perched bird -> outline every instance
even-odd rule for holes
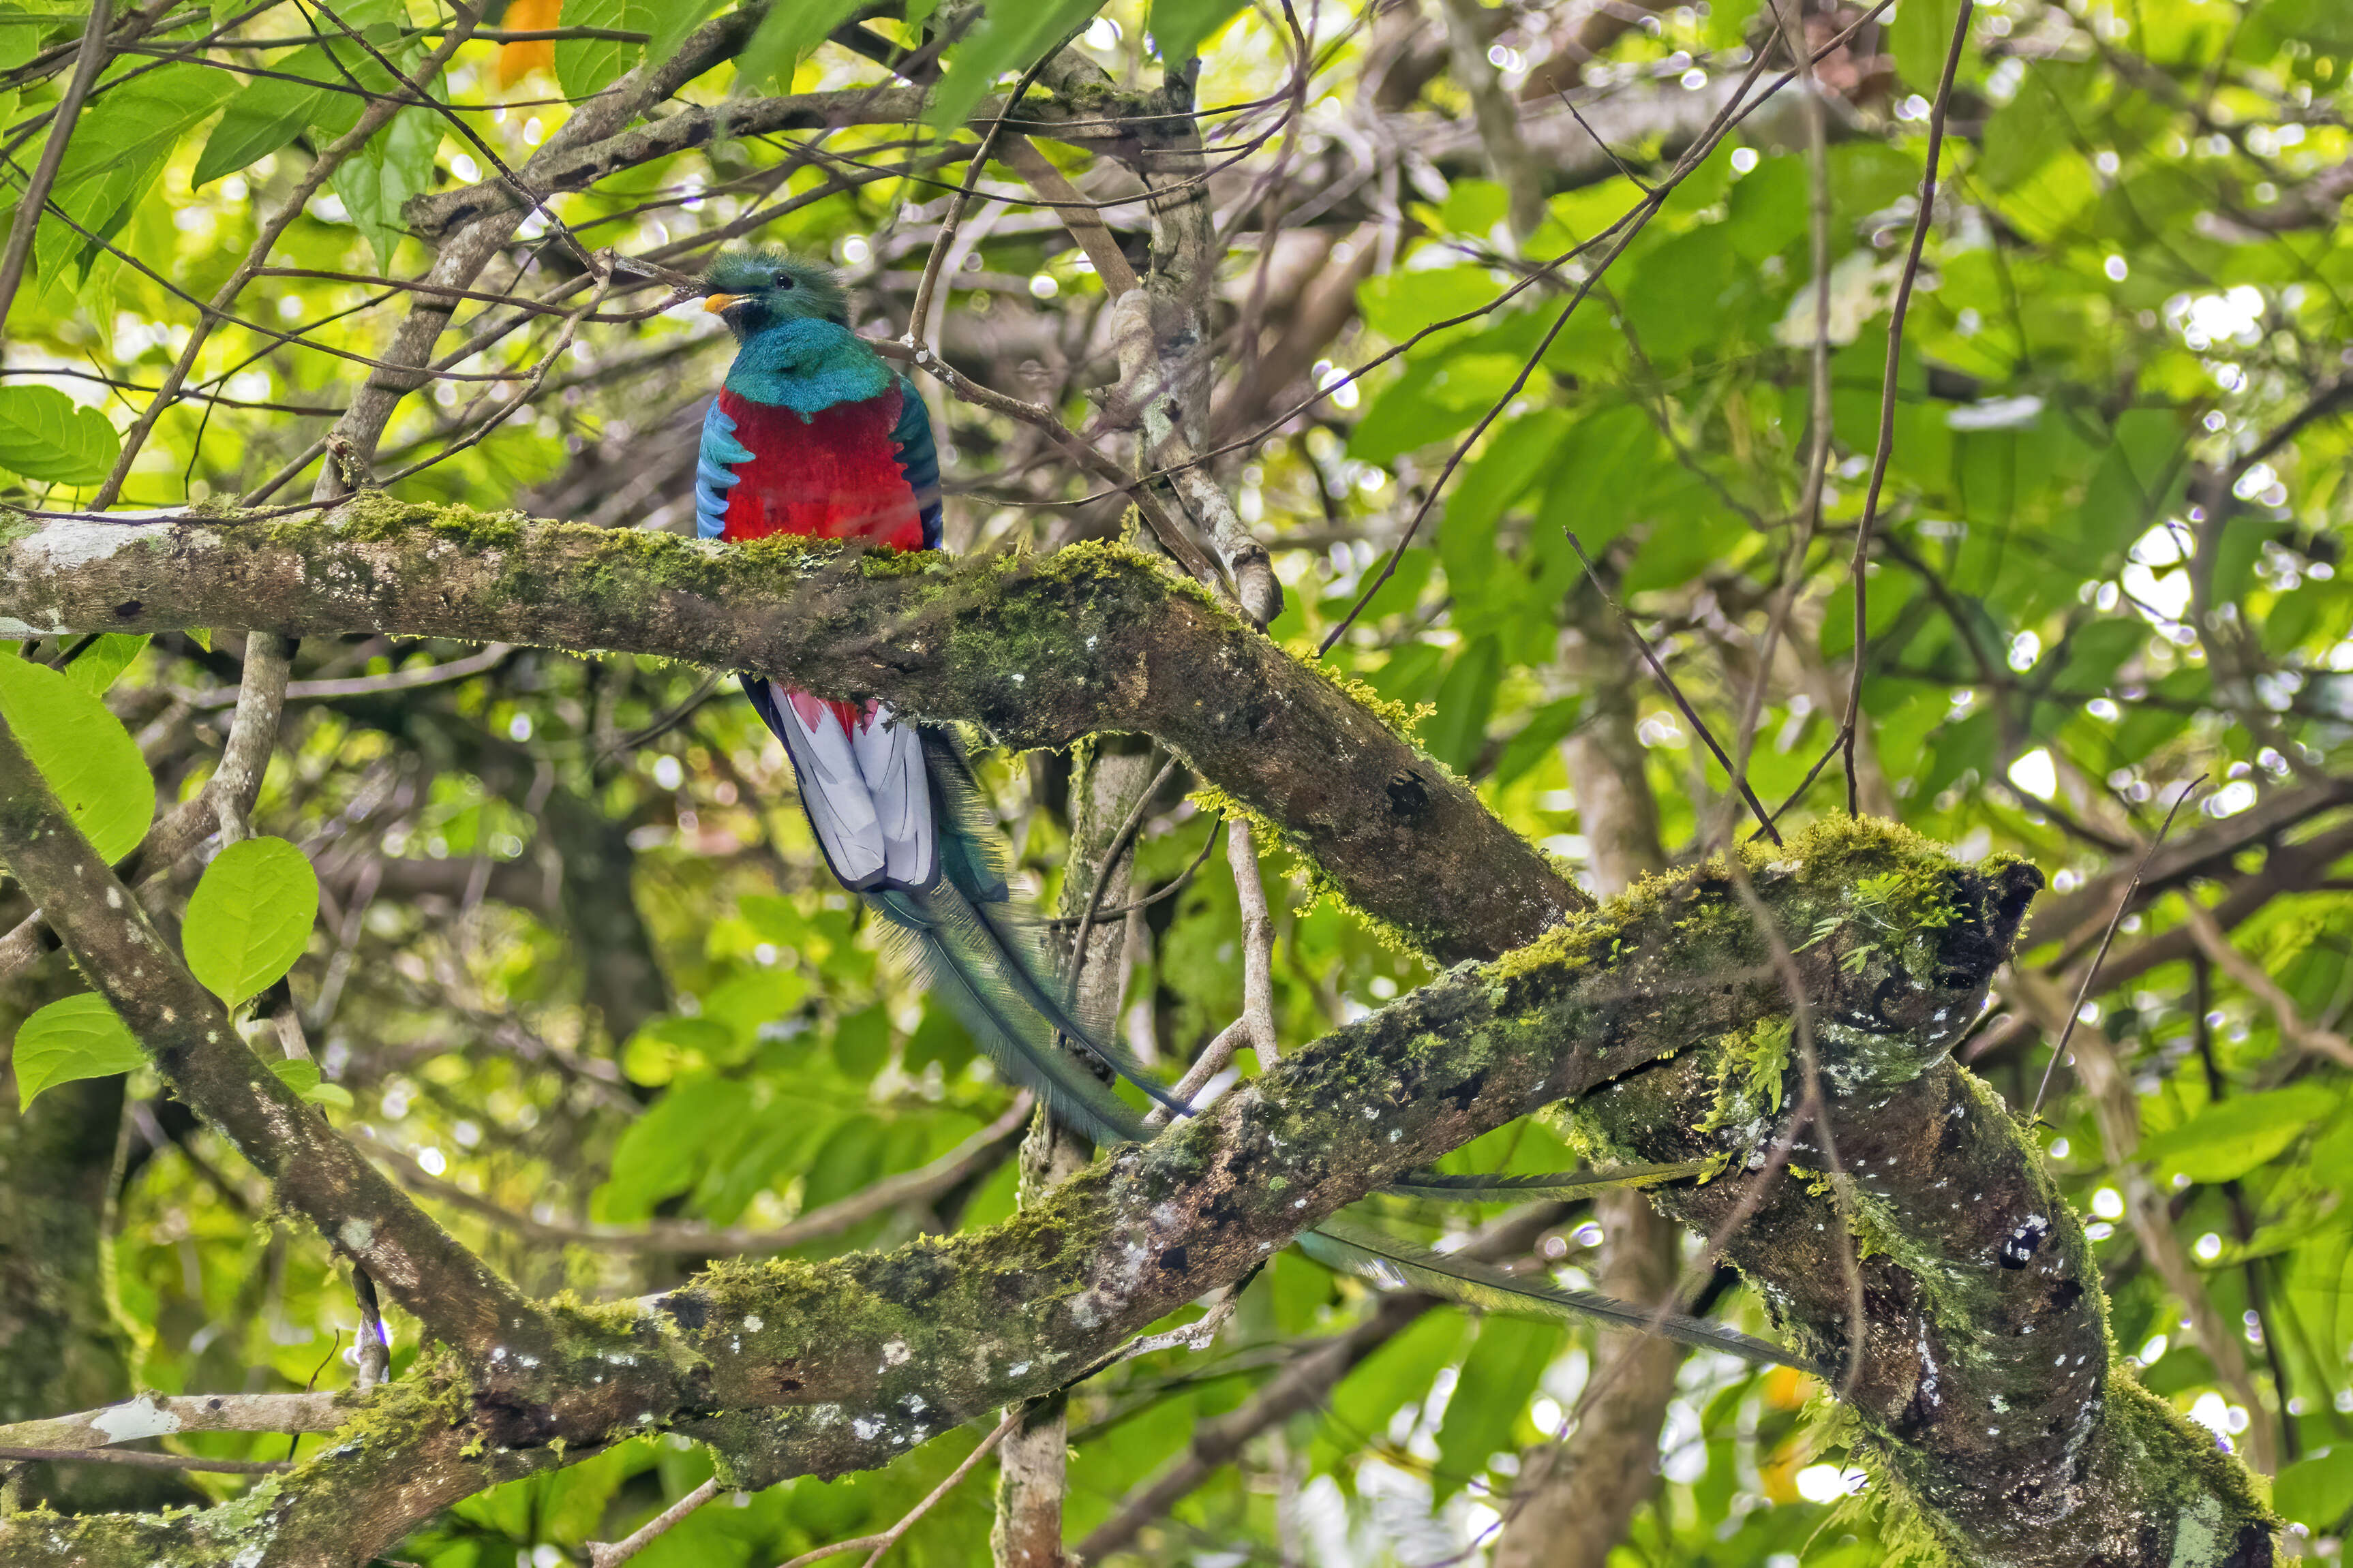
[[[747,673],[744,688],[792,760],[803,805],[830,870],[907,939],[933,985],[1010,1078],[1038,1092],[1056,1115],[1102,1145],[1145,1137],[1142,1119],[1054,1037],[1059,1032],[1177,1111],[1186,1110],[1122,1048],[1080,1021],[1027,922],[1015,913],[993,820],[960,747],[947,731],[897,718],[884,704],[825,700]],[[700,536],[741,542],[781,533],[898,551],[940,548],[939,467],[926,411],[915,389],[850,329],[844,290],[828,268],[776,252],[723,255],[705,275],[706,309],[720,315],[740,343],[736,357],[704,420],[694,492]],[[1412,1287],[1482,1308],[1553,1317],[1587,1314],[1756,1359],[1803,1365],[1783,1351],[1718,1325],[1638,1308],[1427,1249],[1335,1215],[1299,1242],[1324,1264],[1389,1288]],[[1398,1190],[1438,1198],[1513,1200],[1543,1192],[1690,1174],[1686,1168],[1645,1167],[1604,1177],[1468,1178],[1414,1172]]]
[[[1058,1031],[1174,1110],[1185,1110],[1104,1031],[1082,1024],[1034,934],[1038,925],[1016,913],[992,816],[953,734],[896,717],[885,704],[824,700],[746,673],[744,689],[789,754],[803,805],[829,869],[907,938],[926,977],[1001,1068],[1080,1131],[1103,1143],[1134,1136],[1139,1119],[1082,1063],[1055,1041]],[[741,542],[783,533],[901,552],[941,548],[939,468],[926,409],[914,387],[849,327],[846,294],[828,268],[773,251],[725,254],[705,274],[705,309],[719,315],[738,341],[738,353],[703,422],[694,493],[700,536]]]

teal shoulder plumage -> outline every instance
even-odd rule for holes
[[[727,389],[758,404],[786,407],[806,416],[834,405],[878,397],[893,385],[894,373],[878,353],[849,328],[829,321],[805,318],[785,321],[754,332],[744,341],[725,380]]]

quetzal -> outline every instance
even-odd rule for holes
[[[933,984],[1009,1077],[1038,1092],[1058,1116],[1101,1144],[1142,1138],[1142,1120],[1054,1037],[1059,1032],[1177,1111],[1186,1110],[1102,1032],[1081,1024],[1026,921],[1015,914],[992,816],[957,742],[947,731],[898,718],[882,703],[824,700],[747,672],[744,689],[791,758],[803,805],[830,870],[908,940]],[[700,536],[741,542],[782,533],[901,552],[941,547],[939,467],[926,410],[916,390],[849,328],[846,295],[830,269],[774,252],[724,255],[705,274],[706,309],[719,314],[739,342],[738,353],[703,422],[694,497]],[[1312,1257],[1384,1285],[1408,1285],[1486,1308],[1548,1315],[1588,1314],[1754,1358],[1802,1365],[1785,1352],[1725,1328],[1513,1277],[1490,1266],[1440,1255],[1357,1224],[1333,1218],[1300,1239]],[[1423,1195],[1513,1195],[1690,1173],[1648,1168],[1610,1177],[1469,1179],[1419,1173],[1404,1188]]]
[[[824,700],[748,673],[743,688],[789,755],[804,808],[830,871],[907,938],[924,973],[997,1063],[1075,1128],[1101,1143],[1135,1136],[1139,1120],[1085,1065],[1056,1043],[1058,1031],[1174,1109],[1184,1110],[1103,1031],[1082,1024],[1034,935],[1038,922],[1015,911],[995,822],[957,742],[946,730],[897,718],[885,704]],[[720,315],[740,344],[702,427],[694,492],[699,534],[743,542],[781,533],[901,552],[941,548],[939,465],[926,409],[915,388],[849,327],[846,294],[829,268],[777,252],[723,255],[705,274],[706,310]]]

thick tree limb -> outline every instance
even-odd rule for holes
[[[1730,1155],[1736,1171],[1772,1138],[1771,1117],[1738,1118],[1707,1132],[1718,1091],[1789,1001],[1729,877],[1707,868],[1642,889],[1494,965],[1464,968],[1308,1047],[1150,1144],[1121,1149],[1003,1226],[827,1262],[723,1265],[652,1302],[561,1312],[562,1344],[537,1367],[495,1349],[485,1370],[438,1363],[375,1394],[366,1443],[326,1447],[235,1528],[272,1531],[258,1563],[362,1561],[433,1508],[491,1481],[545,1467],[626,1433],[667,1427],[711,1443],[730,1487],[871,1468],[991,1407],[1048,1393],[1166,1314],[1241,1276],[1304,1225],[1535,1107],[1567,1096],[1589,1142],[1616,1151],[1654,1142]],[[1782,931],[1810,932],[1845,909],[1861,878],[1897,874],[1950,914],[1897,952],[1857,950],[1856,921],[1794,959],[1815,1014],[1857,1207],[1883,1249],[1865,1265],[1875,1299],[1853,1403],[1897,1484],[1957,1543],[2018,1563],[2215,1563],[2264,1543],[2265,1519],[2236,1466],[2162,1405],[2108,1374],[2094,1264],[2018,1127],[1944,1056],[1977,1007],[2040,878],[2021,865],[1955,868],[1899,830],[1839,823],[1750,858],[1757,895]],[[1777,1186],[1732,1250],[1799,1348],[1834,1361],[1847,1330],[1847,1299],[1824,1230],[1835,1210],[1792,1181]],[[232,1525],[216,1510],[162,1522],[29,1515],[0,1524],[0,1548],[33,1564],[160,1561]],[[1737,1173],[1663,1198],[1694,1224],[1747,1197]],[[1999,1264],[2030,1214],[2045,1217],[2025,1268]]]
[[[1345,692],[1139,557],[1113,547],[1082,546],[1050,556],[889,562],[777,543],[739,548],[630,531],[493,519],[367,495],[332,509],[317,522],[48,522],[0,544],[0,633],[253,626],[297,636],[364,630],[665,655],[723,669],[757,669],[829,695],[880,697],[924,718],[977,720],[1017,746],[1063,745],[1096,731],[1153,733],[1206,778],[1267,819],[1367,912],[1447,962],[1509,951],[1588,901],[1539,855],[1485,810],[1471,790],[1418,752]]]

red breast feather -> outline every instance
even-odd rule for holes
[[[894,389],[872,399],[834,405],[806,417],[791,409],[751,402],[727,390],[719,394],[719,406],[735,424],[734,437],[754,457],[733,467],[740,481],[730,490],[723,538],[739,542],[781,533],[802,537],[842,540],[902,551],[922,549],[923,527],[915,496],[901,469],[892,434],[901,411],[901,395]]]

